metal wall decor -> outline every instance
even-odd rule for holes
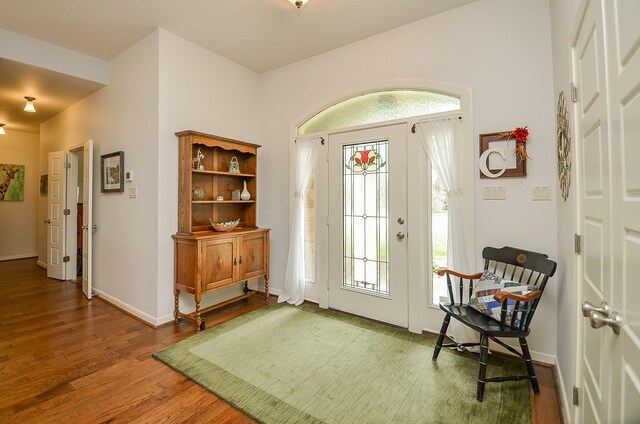
[[[571,164],[572,160],[571,155],[571,141],[569,131],[569,122],[565,95],[563,91],[560,91],[557,109],[557,130],[556,134],[557,142],[558,172],[559,181],[562,197],[566,202],[569,192],[570,182]]]

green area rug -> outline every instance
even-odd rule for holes
[[[345,314],[308,305],[293,307],[286,305],[270,305],[210,329],[159,352],[154,356],[255,419],[268,423],[529,423],[531,414],[528,381],[487,384],[483,403],[476,402],[476,382],[479,364],[465,355],[445,348],[436,363],[431,360],[435,340],[394,327]],[[488,371],[490,375],[515,375],[523,373],[523,362],[492,355]]]

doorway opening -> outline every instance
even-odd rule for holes
[[[48,156],[49,189],[47,222],[49,226],[47,234],[47,276],[51,278],[82,283],[83,291],[89,300],[92,296],[91,259],[93,224],[92,226],[93,142],[89,141],[66,151],[50,152]]]

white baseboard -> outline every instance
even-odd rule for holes
[[[140,319],[141,320],[155,326],[159,325],[158,319],[118,299],[98,289],[94,288],[93,292],[103,299]]]
[[[544,363],[549,365],[553,365],[556,361],[556,356],[540,352],[537,352],[530,349],[530,353],[533,360],[539,362]],[[490,350],[494,350],[498,352],[504,353],[510,355],[514,355],[501,346],[495,343],[490,343]]]
[[[93,292],[103,299],[142,320],[154,326],[158,326],[173,321],[173,313],[168,314],[156,318],[112,296],[94,287]],[[222,302],[234,296],[225,295],[221,293],[219,297],[215,295],[214,291],[214,297],[210,298],[208,303],[213,304]],[[279,289],[270,289],[269,294],[279,296],[283,291]]]
[[[31,253],[29,254],[12,255],[4,256],[0,257],[0,261],[5,261],[21,259],[30,258],[37,258],[39,254],[35,253]]]
[[[47,269],[47,264],[39,260],[35,263],[42,268]]]
[[[556,356],[556,359],[554,365],[554,375],[557,380],[555,382],[557,390],[559,394],[559,398],[561,403],[560,408],[562,415],[562,423],[567,424],[571,424],[571,405],[569,402],[565,388],[561,371],[559,363]]]

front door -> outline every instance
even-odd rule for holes
[[[408,327],[407,234],[407,132],[406,123],[352,131],[329,135],[329,307],[335,309],[404,327]]]
[[[582,344],[579,357],[582,393],[580,397],[577,421],[587,423],[625,423],[640,422],[640,301],[640,287],[638,280],[640,273],[640,172],[636,162],[640,152],[640,89],[640,26],[636,25],[640,17],[640,3],[632,0],[613,2],[601,0],[591,0],[586,3],[572,47],[574,79],[578,88],[578,101],[576,105],[576,143],[579,164],[579,228],[584,238],[580,277],[582,299],[602,310],[588,313],[589,317],[580,322]],[[604,301],[609,308],[601,307]]]

